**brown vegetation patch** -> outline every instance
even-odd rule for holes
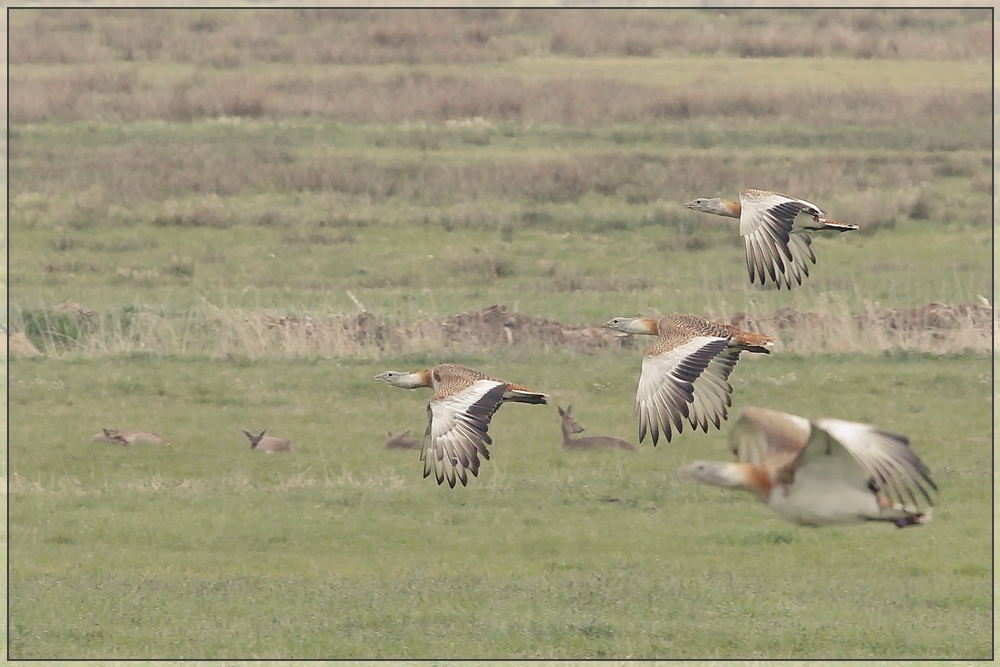
[[[672,154],[606,152],[541,160],[526,159],[466,164],[400,162],[386,165],[363,157],[311,155],[288,163],[274,146],[251,147],[244,143],[148,146],[139,141],[95,148],[75,159],[53,162],[40,155],[23,155],[21,142],[11,142],[10,192],[35,192],[56,198],[98,184],[102,187],[99,207],[130,206],[142,200],[162,200],[161,209],[145,218],[156,227],[225,229],[242,224],[262,225],[260,217],[236,212],[211,196],[234,197],[242,193],[274,191],[332,194],[347,201],[359,200],[379,204],[395,199],[450,206],[456,201],[472,202],[430,219],[445,228],[496,228],[495,214],[476,200],[514,200],[538,205],[576,201],[589,194],[625,197],[631,201],[657,201],[665,196],[665,182],[678,199],[699,196],[735,195],[744,174],[753,173],[757,183],[792,192],[809,192],[817,198],[834,191],[862,191],[860,203],[836,212],[858,224],[889,221],[912,211],[921,194],[912,185],[933,179],[933,166],[907,155],[892,155],[879,165],[869,164],[865,157],[847,153],[831,155],[818,162],[809,153],[780,160],[762,160],[751,155],[735,155],[723,162],[715,155],[678,151]],[[896,187],[901,194],[887,198],[876,190]],[[525,226],[543,225],[548,221],[527,215]],[[90,216],[95,226],[104,213]],[[340,225],[342,221],[332,218],[326,226]]]
[[[518,344],[538,345],[547,348],[561,348],[584,352],[614,347],[621,348],[624,339],[618,337],[611,331],[594,326],[575,327],[533,316],[510,312],[503,304],[451,316],[440,322],[443,343],[450,347],[486,348]]]
[[[514,345],[588,353],[606,349],[635,349],[643,344],[634,337],[623,336],[597,326],[573,326],[535,316],[512,312],[503,305],[495,305],[439,319],[423,319],[408,325],[387,321],[367,311],[331,322],[324,322],[307,317],[265,317],[266,327],[284,332],[283,337],[302,335],[316,345],[316,352],[334,340],[348,341],[356,354],[367,356],[370,351],[388,354],[402,354],[418,349],[443,349],[452,351],[473,352]],[[839,351],[866,351],[897,348],[944,352],[960,351],[964,349],[988,349],[995,321],[992,308],[979,304],[950,305],[934,303],[918,308],[898,309],[874,308],[862,314],[853,316],[834,313],[805,312],[785,307],[764,315],[737,314],[731,317],[707,315],[712,319],[728,322],[745,329],[773,335],[794,352]]]
[[[69,314],[88,319],[94,318],[99,314],[98,311],[88,308],[67,298],[59,305],[52,309],[52,313],[58,313]]]
[[[503,304],[458,314],[442,319],[436,318],[422,319],[408,325],[387,321],[365,310],[352,317],[339,317],[326,322],[307,316],[264,316],[262,322],[276,340],[287,343],[294,339],[304,339],[312,343],[316,352],[336,342],[353,348],[363,356],[366,350],[376,350],[382,353],[396,354],[422,348],[443,348],[452,350],[473,351],[512,345],[527,345],[545,348],[562,348],[585,352],[614,347],[628,346],[628,341],[607,330],[594,326],[581,327],[565,325],[538,317],[510,312]],[[245,321],[252,324],[254,319],[248,316]]]
[[[360,73],[337,74],[291,73],[283,77],[251,76],[240,72],[198,73],[180,81],[166,81],[154,73],[123,75],[54,73],[50,75],[24,74],[12,69],[9,84],[9,111],[11,123],[83,120],[129,121],[155,119],[185,122],[198,118],[319,117],[341,123],[400,123],[408,121],[445,122],[463,118],[481,118],[484,125],[491,122],[555,123],[574,125],[651,122],[660,120],[711,119],[722,121],[741,119],[860,124],[913,123],[928,116],[951,123],[990,108],[990,91],[928,91],[887,94],[883,89],[838,91],[784,89],[767,86],[736,88],[697,87],[679,90],[594,76],[586,78],[551,78],[540,81],[521,80],[510,76],[441,74],[415,70],[387,77]],[[481,129],[470,135],[459,135],[458,140],[489,143],[490,137]],[[446,136],[425,133],[426,148],[434,150]]]
[[[11,65],[29,62],[63,64],[118,62],[177,61],[217,69],[272,63],[297,65],[422,64],[454,62],[502,62],[525,56],[638,57],[679,54],[755,57],[838,56],[865,58],[985,58],[991,55],[992,43],[989,8],[974,9],[797,9],[769,10],[724,8],[694,9],[527,9],[517,8],[391,9],[305,8],[233,9],[95,9],[91,10],[19,8],[11,21],[8,50]]]
[[[30,358],[40,356],[42,354],[38,349],[28,338],[24,333],[15,333],[8,336],[4,333],[6,355],[16,358]]]
[[[877,327],[887,331],[896,331],[909,332],[927,330],[940,332],[968,327],[989,331],[993,325],[994,315],[992,308],[978,304],[963,304],[955,306],[934,302],[919,308],[889,309],[878,309],[867,312],[854,318],[859,328],[868,327]]]
[[[220,310],[194,325],[190,315],[169,319],[142,312],[92,319],[70,313],[71,322],[31,318],[30,332],[48,355],[75,352],[98,355],[135,352],[169,354],[190,353],[257,358],[341,357],[372,358],[413,353],[477,353],[512,346],[588,354],[609,349],[644,349],[648,342],[637,336],[624,336],[595,325],[568,325],[540,317],[509,311],[504,305],[495,305],[442,318],[424,318],[408,324],[389,320],[363,309],[355,315],[335,315],[323,318],[307,315],[280,315]],[[849,352],[868,353],[891,350],[909,350],[937,353],[990,350],[997,322],[992,308],[984,303],[952,305],[933,303],[917,308],[889,309],[873,308],[855,316],[833,306],[818,312],[781,308],[767,314],[741,313],[734,315],[705,314],[711,319],[774,336],[778,342],[775,350],[804,354],[820,352]],[[11,323],[19,329],[25,325],[15,320]],[[11,341],[24,332],[11,333]]]
[[[841,350],[856,350],[874,346],[878,349],[900,348],[942,352],[958,351],[964,349],[989,349],[994,331],[998,324],[993,308],[983,303],[951,305],[936,302],[919,307],[897,309],[871,307],[866,312],[851,316],[843,313],[800,311],[790,308],[780,308],[768,314],[752,315],[741,312],[728,319],[730,323],[743,328],[774,335],[796,351]]]
[[[896,309],[875,308],[853,317],[852,321],[858,330],[876,328],[886,332],[945,331],[968,327],[988,331],[992,328],[995,316],[992,307],[980,304],[964,304],[953,306],[936,302],[920,307]],[[729,319],[730,323],[739,327],[768,332],[780,332],[786,330],[799,330],[824,325],[837,318],[829,314],[798,311],[791,308],[780,308],[767,315],[753,316],[741,312]]]

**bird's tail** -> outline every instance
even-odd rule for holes
[[[732,339],[742,351],[757,353],[770,354],[769,348],[773,346],[775,341],[773,337],[760,333],[744,331],[732,325],[722,324],[722,326],[730,332]]]
[[[517,385],[508,385],[507,390],[504,394],[504,401],[525,403],[532,404],[547,404],[547,394],[532,391],[524,387]]]
[[[814,220],[822,225],[818,231],[836,231],[840,232],[855,231],[859,229],[859,226],[855,224],[844,223],[837,221],[831,220],[823,216],[817,216]]]
[[[893,521],[897,528],[902,528],[930,523],[932,516],[932,511],[930,508],[921,511],[915,508],[897,504],[892,509],[903,514]]]

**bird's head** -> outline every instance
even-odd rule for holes
[[[742,476],[735,475],[732,464],[725,462],[705,461],[699,460],[679,468],[678,472],[681,477],[710,485],[728,488],[740,487],[743,483]]]
[[[615,317],[602,325],[602,328],[606,328],[627,333],[629,325],[637,318],[623,317]]]
[[[689,209],[707,213],[719,213],[723,208],[723,206],[721,198],[698,198],[694,200],[686,203],[684,207]]]
[[[615,317],[602,325],[602,328],[607,328],[624,333],[637,334],[656,335],[657,331],[656,320],[651,318],[633,317]]]
[[[373,380],[385,382],[395,386],[399,386],[399,382],[404,378],[408,376],[409,372],[388,370],[374,376]]]
[[[393,386],[410,389],[420,387],[427,387],[431,386],[429,382],[429,372],[414,373],[403,371],[397,371],[389,370],[373,377],[373,380],[384,382]]]

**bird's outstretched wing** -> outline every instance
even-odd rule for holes
[[[824,215],[823,211],[811,203],[771,192],[756,190],[744,190],[740,195],[740,232],[745,244],[747,266],[751,284],[759,279],[761,285],[767,285],[767,278],[779,288],[783,285],[791,290],[793,280],[800,286],[804,277],[809,276],[809,262],[815,264],[816,258],[810,247],[811,241],[807,234],[792,234],[796,218],[801,212],[811,216]]]
[[[424,465],[424,477],[429,476],[433,470],[439,485],[447,478],[450,487],[454,487],[457,479],[465,486],[468,480],[467,472],[477,475],[480,464],[479,456],[489,459],[488,445],[493,443],[487,431],[490,420],[503,401],[506,385],[500,381],[481,379],[471,383],[468,387],[448,396],[433,399],[428,405],[428,426],[424,437],[421,455]]]
[[[714,359],[726,349],[729,338],[678,334],[672,341],[661,335],[657,343],[644,358],[636,396],[635,412],[639,417],[639,439],[641,443],[649,430],[654,446],[658,443],[661,428],[668,443],[672,436],[671,422],[678,433],[683,430],[683,419],[691,417],[691,409],[695,396],[695,383]],[[720,391],[714,377],[703,384],[705,388],[704,397],[698,408],[698,419],[718,409],[711,401]],[[723,385],[722,392],[728,396]]]

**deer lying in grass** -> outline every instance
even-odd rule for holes
[[[265,437],[267,430],[266,428],[258,435],[254,435],[245,429],[241,429],[249,440],[252,450],[257,450],[269,453],[282,452],[292,452],[293,448],[289,439],[270,436]]]
[[[581,433],[585,430],[571,414],[571,405],[564,411],[561,407],[557,406],[562,421],[561,426],[563,439],[562,444],[562,449],[569,449],[582,450],[600,448],[614,448],[626,450],[636,450],[632,444],[619,438],[608,436],[591,436],[572,439],[573,434]]]
[[[409,436],[410,430],[408,429],[400,434],[393,434],[391,431],[387,432],[387,438],[385,445],[385,449],[421,449],[422,445],[421,440]]]
[[[94,435],[93,442],[105,442],[127,446],[131,446],[137,444],[156,444],[168,446],[172,444],[164,436],[150,432],[137,430],[111,429],[104,428],[102,431]]]

